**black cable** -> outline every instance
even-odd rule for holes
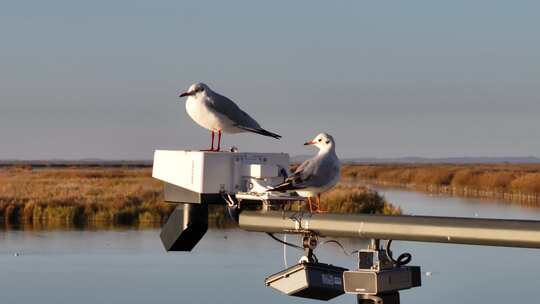
[[[386,246],[386,251],[388,256],[393,263],[398,266],[402,266],[407,264],[412,260],[412,256],[410,253],[406,252],[398,256],[397,260],[394,259],[390,248],[391,246],[392,240],[388,240]]]
[[[391,247],[392,240],[389,240],[386,245],[386,251],[388,256],[393,263],[397,266],[402,266],[407,264],[412,260],[412,256],[411,254],[406,252],[399,255],[397,259],[394,259],[392,254]],[[352,256],[353,254],[358,253],[358,250],[355,250],[349,253],[341,243],[336,240],[329,240],[322,243],[324,244],[333,243],[339,246],[342,250],[344,254],[348,256]]]
[[[312,256],[313,258],[315,263],[319,263],[318,257],[313,253],[312,252]]]
[[[272,233],[267,232],[266,234],[270,236],[273,239],[282,244],[298,249],[303,251],[304,249],[303,247],[287,242],[282,240],[278,238]],[[318,258],[314,253],[310,254],[312,255],[314,262],[318,263]]]
[[[358,250],[355,250],[351,252],[350,253],[346,251],[345,247],[339,242],[336,240],[329,240],[322,243],[323,244],[334,243],[338,245],[342,250],[344,254],[348,256],[352,256],[354,254],[358,252]]]
[[[239,222],[239,218],[240,210],[238,207],[238,205],[232,206],[226,205],[227,214],[231,220],[238,224]]]
[[[273,239],[280,243],[297,249],[304,250],[304,248],[300,246],[290,243],[284,241],[278,238],[272,233],[267,232],[266,234],[270,236]]]

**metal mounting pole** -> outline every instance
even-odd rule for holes
[[[396,240],[430,242],[481,245],[513,247],[540,248],[540,221],[445,217],[423,216],[393,216],[354,214],[314,214],[308,213],[271,211],[267,212],[251,211],[243,211],[239,217],[239,227],[249,231],[280,233],[302,233],[307,230],[312,231],[320,236],[343,237],[352,237],[370,239]]]

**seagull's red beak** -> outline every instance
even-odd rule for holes
[[[193,93],[187,92],[187,91],[182,93],[178,96],[180,97],[184,97],[193,95]]]
[[[305,142],[304,145],[312,145],[316,143],[315,141],[307,141],[309,142]]]

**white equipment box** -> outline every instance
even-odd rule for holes
[[[288,171],[289,161],[289,155],[284,153],[248,153],[226,152],[184,151],[157,150],[154,154],[154,159],[152,177],[165,182],[165,200],[171,202],[194,203],[222,203],[222,194],[229,194],[233,195],[240,192],[264,192],[270,187],[278,184],[283,181]]]

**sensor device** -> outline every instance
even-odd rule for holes
[[[284,153],[253,153],[170,150],[157,150],[154,154],[152,176],[164,182],[164,201],[179,204],[163,227],[160,237],[164,246],[167,251],[191,251],[205,234],[208,227],[208,204],[227,204],[231,210],[236,210],[240,202],[254,201],[262,204],[264,209],[273,204],[280,204],[303,199],[292,194],[268,191],[271,187],[280,183],[288,176],[289,155]]]
[[[152,177],[165,182],[164,196],[166,202],[201,204],[225,204],[223,194],[235,195],[239,193],[250,194],[263,194],[271,187],[283,181],[287,174],[289,163],[289,155],[284,153],[258,153],[187,151],[157,150],[154,154]]]
[[[374,295],[392,292],[417,287],[421,285],[421,280],[420,267],[416,266],[402,266],[391,269],[376,272],[369,270],[346,271],[343,275],[344,285],[345,293]]]
[[[359,295],[358,303],[374,303],[395,304],[399,303],[399,291],[416,287],[421,286],[421,271],[419,266],[409,266],[401,265],[393,261],[387,250],[379,248],[378,244],[368,249],[360,250],[358,253],[359,260],[358,269],[353,271],[347,271],[343,272],[344,290],[346,293]],[[381,299],[381,303],[376,299]]]
[[[329,300],[338,296],[344,293],[342,276],[344,271],[348,269],[323,263],[307,262],[303,262],[295,265],[268,277],[265,281],[266,285],[288,295],[306,298],[322,300]]]

